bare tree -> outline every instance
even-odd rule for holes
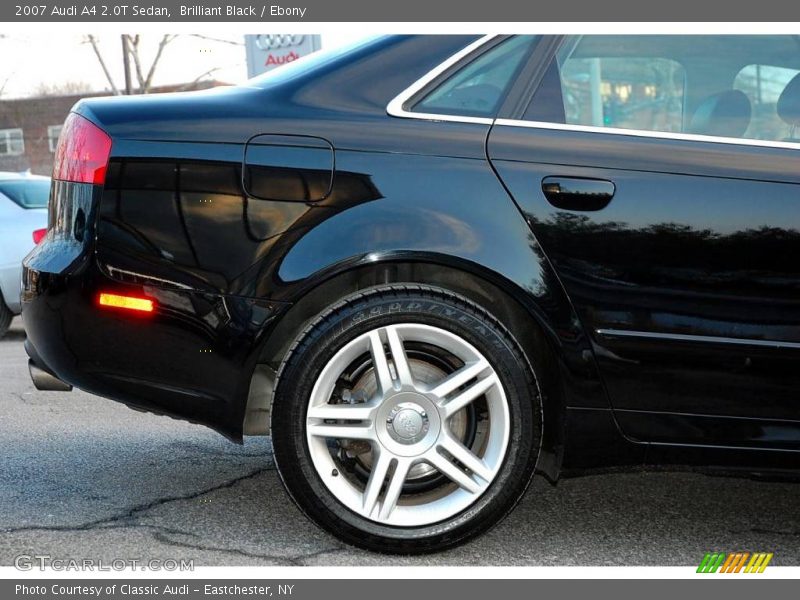
[[[5,91],[7,85],[15,73],[13,70],[10,74],[0,81],[0,97],[2,97]],[[0,39],[4,39],[8,37],[6,34],[0,34]]]
[[[138,87],[137,93],[147,94],[152,87],[153,79],[166,47],[176,39],[177,35],[166,34],[160,39],[155,56],[149,65],[145,64],[141,53],[142,39],[139,34],[134,35],[124,34],[123,37],[127,39],[126,49],[133,64]],[[119,95],[121,92],[109,70],[108,65],[100,49],[98,38],[91,34],[86,36],[85,41],[91,45],[101,67],[114,95]]]
[[[51,96],[74,95],[86,93],[92,91],[91,85],[84,81],[67,81],[62,83],[56,83],[52,84],[44,82],[37,85],[34,91],[36,96]]]
[[[5,91],[5,89],[10,80],[13,75],[13,72],[12,74],[8,76],[0,82],[0,97],[2,97]]]
[[[130,56],[133,61],[134,65],[140,93],[148,93],[151,87],[156,68],[162,56],[165,47],[178,36],[174,35],[165,34],[159,42],[156,54],[145,75],[140,54],[140,48],[141,36],[138,34],[134,36],[128,35],[128,45]]]
[[[186,83],[179,87],[176,91],[185,91],[191,89],[202,80],[220,70],[223,67],[214,67],[199,75],[191,81]]]
[[[103,56],[99,48],[99,43],[97,39],[94,35],[90,34],[86,36],[85,42],[90,44],[96,56],[101,67],[114,95],[120,95],[120,90],[116,85]]]

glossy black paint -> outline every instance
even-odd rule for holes
[[[30,355],[58,376],[87,391],[117,399],[135,407],[211,425],[229,437],[240,440],[248,383],[242,380],[241,372],[254,369],[253,351],[268,325],[286,306],[261,300],[209,293],[186,287],[171,288],[154,279],[130,284],[127,274],[112,279],[95,259],[97,230],[103,227],[97,213],[104,193],[100,187],[59,181],[54,185],[51,206],[51,227],[46,240],[27,257],[23,277],[23,297]],[[153,314],[132,314],[98,308],[99,291],[153,298],[157,308]]]
[[[242,189],[247,196],[260,200],[303,202],[318,202],[327,198],[331,193],[334,179],[335,163],[334,149],[330,142],[319,137],[263,134],[252,137],[247,143],[244,156]]]
[[[624,139],[457,122],[436,122],[387,116],[386,104],[407,86],[476,37],[472,36],[392,36],[298,72],[240,87],[199,93],[89,100],[75,109],[112,135],[112,156],[104,187],[54,181],[51,202],[51,231],[25,262],[24,311],[32,355],[68,383],[131,405],[206,424],[239,441],[255,365],[276,366],[306,320],[342,296],[372,284],[419,281],[449,287],[496,311],[540,370],[546,422],[540,470],[554,479],[561,470],[645,464],[652,444],[684,444],[681,462],[701,444],[733,445],[747,454],[747,465],[772,464],[769,449],[799,449],[795,430],[798,350],[700,345],[597,333],[602,328],[798,341],[798,287],[796,222],[783,216],[796,198],[797,160],[782,152]],[[144,295],[157,301],[154,315],[130,315],[97,307],[99,291]],[[605,205],[580,213],[547,200],[542,183],[555,176],[576,203],[613,190]],[[748,209],[774,228],[747,232]],[[729,450],[712,462],[737,462]]]
[[[550,204],[559,209],[573,211],[595,211],[604,209],[613,198],[615,191],[615,186],[612,182],[600,179],[548,176],[542,179],[542,191]]]
[[[631,437],[645,441],[667,441],[800,449],[800,407],[796,392],[800,383],[800,347],[790,347],[800,341],[800,263],[793,259],[800,251],[800,186],[778,180],[794,178],[799,163],[794,151],[741,147],[724,144],[652,139],[601,133],[553,131],[526,127],[496,126],[489,137],[489,155],[545,250],[589,334],[620,427]],[[612,200],[602,210],[569,211],[552,205],[537,183],[549,177],[606,180],[617,186]],[[759,156],[763,149],[775,157],[769,181],[760,163],[746,169],[741,156]],[[782,428],[752,423],[752,419],[783,419]],[[741,162],[736,178],[729,177],[728,166]],[[763,434],[743,434],[754,426],[764,430]],[[575,154],[566,156],[564,137]],[[698,148],[706,147],[698,164]],[[636,331],[636,336],[615,335]],[[638,150],[638,159],[628,147]]]

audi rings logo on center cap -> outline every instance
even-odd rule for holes
[[[422,419],[417,414],[408,411],[399,413],[394,422],[395,428],[396,431],[405,437],[413,437],[419,434],[422,427]]]
[[[267,51],[297,46],[303,43],[305,35],[300,34],[259,34],[256,38],[256,45],[259,49]]]
[[[389,414],[387,420],[387,432],[394,440],[403,444],[413,444],[422,440],[425,436],[430,428],[430,424],[428,416],[424,409],[414,402],[402,402],[393,408]]]

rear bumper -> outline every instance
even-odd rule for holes
[[[81,273],[59,274],[38,271],[27,262],[24,268],[23,310],[29,354],[36,365],[75,387],[122,402],[132,407],[207,425],[236,440],[240,439],[251,373],[255,366],[260,334],[278,312],[276,307],[247,299],[172,291],[122,284],[104,276],[94,264],[88,265]],[[156,303],[156,312],[143,316],[98,307],[97,298],[101,290],[153,298]]]
[[[263,333],[286,306],[245,298],[123,283],[108,276],[95,257],[93,232],[87,231],[78,239],[52,231],[23,262],[22,308],[28,341],[26,345],[29,354],[37,366],[73,386],[126,404],[132,407],[207,425],[234,440],[240,440],[251,375],[256,363]],[[156,307],[154,313],[140,314],[99,307],[97,300],[101,291],[152,298]]]

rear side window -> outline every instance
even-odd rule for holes
[[[736,35],[697,36],[661,35],[566,36],[526,112],[524,119],[573,125],[775,141],[799,141],[797,129],[800,123],[800,46],[794,36]]]
[[[745,136],[752,139],[777,140],[790,136],[791,132],[784,121],[778,116],[777,105],[782,93],[793,79],[800,74],[800,70],[796,69],[767,65],[753,64],[745,67],[737,74],[734,83],[734,88],[743,92],[751,99],[753,111],[750,124]]]
[[[467,116],[494,117],[498,110],[502,101],[527,57],[535,36],[516,36],[499,44],[476,58],[447,79],[413,106],[412,112]]]
[[[589,58],[568,57],[564,59],[561,69],[566,123],[572,124],[678,132],[682,130],[684,102],[685,71],[681,64],[671,59],[658,57],[642,58],[593,57]]]
[[[35,180],[30,180],[0,181],[0,192],[22,208],[47,208],[50,189],[50,179],[37,179]]]

